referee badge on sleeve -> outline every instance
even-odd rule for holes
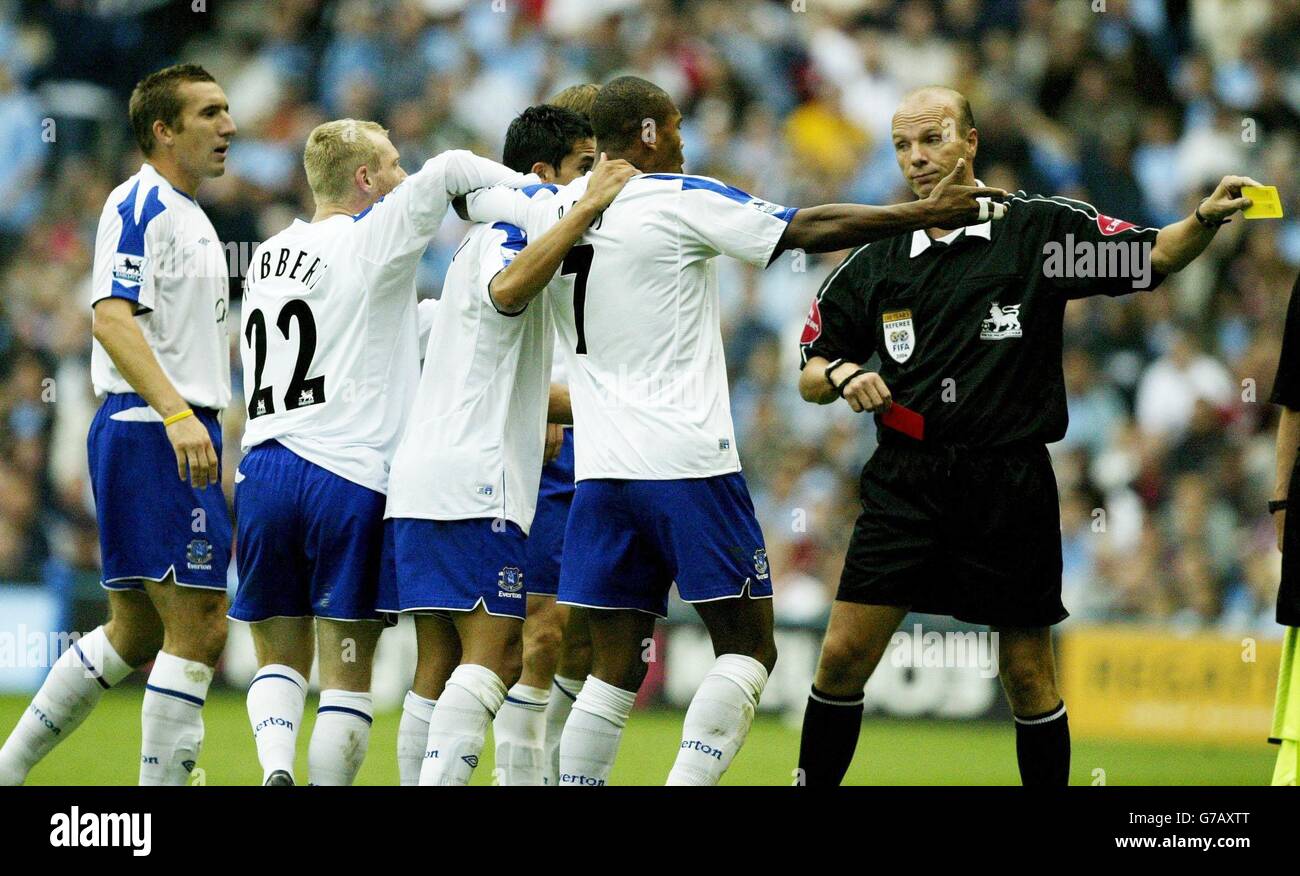
[[[883,327],[886,350],[896,362],[903,363],[909,359],[915,347],[915,334],[912,316],[910,309],[883,312]]]

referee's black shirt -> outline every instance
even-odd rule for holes
[[[1062,361],[1064,309],[1068,300],[1101,294],[1113,296],[1153,288],[1164,279],[1149,264],[1158,231],[1099,214],[1093,206],[1067,198],[1026,195],[1022,190],[1011,197],[1007,215],[999,221],[965,227],[946,243],[931,240],[923,230],[882,240],[855,250],[826,280],[814,302],[801,339],[802,363],[814,356],[864,363],[878,353],[880,374],[896,400],[925,416],[925,442],[990,447],[1019,442],[1054,442],[1066,435],[1067,415]]]
[[[1292,291],[1288,306],[1277,370],[1270,402],[1300,411],[1300,277],[1298,277]]]
[[[1287,499],[1288,505],[1283,534],[1283,558],[1276,613],[1278,623],[1289,626],[1300,626],[1300,510],[1293,510],[1290,505],[1300,509],[1300,471],[1292,474]],[[1270,401],[1292,410],[1300,410],[1300,278],[1296,280],[1289,302],[1277,372]]]

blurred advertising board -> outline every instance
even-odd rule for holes
[[[1119,626],[1091,626],[1063,629],[1058,642],[1062,691],[1068,706],[1072,733],[1082,737],[1216,743],[1261,743],[1269,733],[1282,640],[1214,633],[1176,634],[1166,629]]]

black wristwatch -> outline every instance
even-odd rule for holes
[[[1287,509],[1287,502],[1286,498],[1281,500],[1268,500],[1268,509],[1270,514],[1273,514],[1279,511],[1283,511]]]
[[[857,377],[869,373],[864,369],[859,367],[856,371],[849,375],[842,381],[833,387],[836,393],[842,398],[845,387]]]
[[[1225,224],[1230,223],[1230,219],[1224,219],[1216,221],[1210,220],[1203,216],[1200,208],[1206,202],[1203,200],[1196,209],[1194,215],[1198,222],[1204,227],[1211,230],[1216,230]]]

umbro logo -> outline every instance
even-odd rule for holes
[[[466,755],[460,758],[472,768],[476,768],[479,761],[478,755]]]

